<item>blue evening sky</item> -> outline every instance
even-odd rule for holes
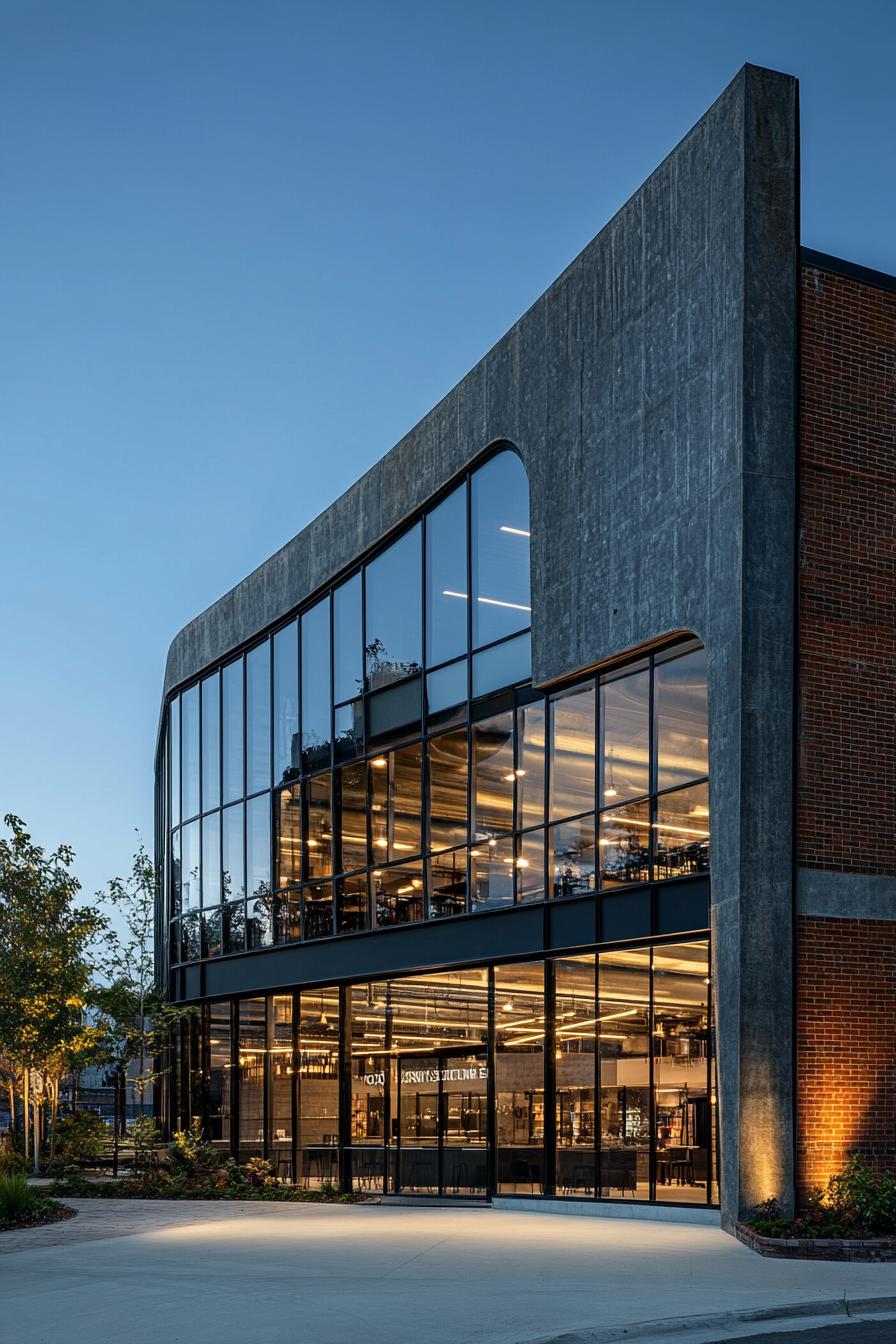
[[[803,243],[883,270],[896,271],[894,142],[896,7],[891,0],[368,0],[75,0],[0,0],[0,810],[20,813],[43,844],[72,843],[88,893],[128,866],[135,827],[152,839],[152,766],[164,656],[174,632],[292,536],[378,458],[474,364],[604,224],[712,102],[745,60],[801,77]]]

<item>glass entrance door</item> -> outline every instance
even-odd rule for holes
[[[484,1197],[487,1191],[487,1065],[484,1053],[440,1052],[424,1056],[401,1056],[398,1061],[398,1156],[399,1190],[405,1193]]]

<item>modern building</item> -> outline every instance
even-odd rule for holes
[[[326,512],[177,636],[168,654],[156,766],[158,856],[166,878],[158,915],[158,973],[174,1000],[201,1008],[184,1022],[158,1112],[174,1128],[198,1116],[211,1139],[240,1157],[265,1154],[283,1179],[398,1194],[559,1201],[730,1222],[772,1194],[789,1204],[860,1145],[878,1161],[893,1159],[896,1110],[896,844],[893,502],[896,281],[799,247],[797,81],[747,65],[693,130],[531,309],[435,409]]]

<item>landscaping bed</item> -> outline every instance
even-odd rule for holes
[[[29,1186],[25,1173],[13,1172],[0,1175],[0,1232],[24,1229],[65,1220],[74,1216],[76,1211],[54,1199],[41,1190]]]
[[[772,1258],[896,1262],[896,1181],[888,1171],[875,1171],[859,1154],[849,1159],[843,1171],[832,1176],[825,1187],[812,1192],[802,1211],[794,1218],[786,1218],[777,1200],[769,1199],[755,1209],[753,1219],[735,1225],[735,1235],[744,1244],[761,1255]]]
[[[342,1193],[337,1186],[327,1183],[313,1190],[299,1188],[276,1178],[268,1161],[258,1156],[240,1164],[202,1140],[198,1125],[175,1135],[171,1147],[163,1152],[150,1143],[134,1152],[140,1169],[120,1178],[91,1180],[78,1165],[68,1165],[50,1187],[51,1194],[79,1198],[169,1200],[252,1200],[285,1202],[346,1203],[363,1202],[364,1195]]]
[[[896,1262],[896,1237],[866,1238],[841,1238],[765,1236],[756,1232],[751,1224],[737,1223],[735,1227],[735,1235],[742,1243],[762,1256],[774,1258],[824,1260],[828,1261],[885,1262]]]

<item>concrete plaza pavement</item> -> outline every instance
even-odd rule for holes
[[[94,1201],[70,1201],[80,1214],[65,1224],[0,1235],[0,1320],[3,1337],[19,1344],[92,1344],[109,1329],[132,1344],[268,1344],[381,1344],[531,1344],[581,1332],[604,1339],[611,1328],[678,1318],[880,1297],[896,1298],[896,1265],[793,1262],[762,1259],[716,1228],[643,1221],[500,1211],[483,1208]],[[686,1330],[689,1341],[754,1334],[756,1324],[742,1327]]]

